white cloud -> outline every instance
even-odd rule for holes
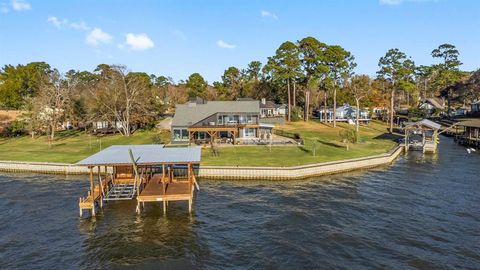
[[[69,20],[65,19],[59,19],[58,17],[54,16],[50,16],[47,18],[47,22],[59,29],[66,27],[68,27],[77,30],[82,30],[87,31],[91,29],[84,21],[76,22],[71,22],[70,24]]]
[[[31,9],[31,5],[27,2],[23,0],[12,0],[11,3],[12,8],[17,11],[29,10]]]
[[[218,40],[216,44],[217,44],[218,47],[226,49],[233,49],[237,47],[237,45],[231,44],[228,43],[222,40]]]
[[[146,34],[142,33],[138,34],[128,33],[126,35],[126,45],[129,46],[131,50],[138,50],[136,51],[146,50],[154,47],[154,43]]]
[[[111,42],[113,38],[111,35],[103,31],[99,28],[95,28],[87,34],[86,39],[86,43],[90,45],[95,46],[99,45],[103,43],[106,44]]]
[[[405,2],[437,2],[440,0],[379,0],[379,4],[384,5],[397,5],[401,4]]]
[[[74,29],[79,30],[90,30],[90,27],[83,21],[78,22],[80,23],[73,22],[69,25]]]
[[[379,3],[382,5],[397,5],[401,3],[403,1],[401,0],[379,0]]]
[[[176,37],[180,39],[185,41],[186,39],[187,41],[187,37],[186,34],[182,31],[177,29],[173,29],[172,31],[171,29],[171,34]]]
[[[268,18],[272,18],[276,20],[278,20],[278,16],[275,14],[269,11],[263,10],[262,10],[260,14],[261,14],[261,17]]]
[[[50,16],[47,18],[47,22],[52,24],[53,25],[57,28],[61,28],[66,25],[68,24],[68,20],[65,19],[61,20],[54,16]]]

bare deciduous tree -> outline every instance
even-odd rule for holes
[[[125,66],[117,65],[111,66],[103,66],[101,72],[99,81],[94,88],[90,89],[93,100],[94,110],[120,132],[123,136],[130,136],[132,131],[132,119],[136,119],[140,118],[148,111],[147,107],[149,103],[148,100],[150,85],[150,77],[144,73],[138,73],[128,72]]]
[[[73,88],[75,83],[64,79],[60,73],[56,70],[46,75],[43,81],[40,85],[38,96],[33,99],[34,114],[33,116],[47,127],[47,131],[50,141],[54,139],[56,130],[64,118],[67,107],[69,106],[71,89]]]
[[[358,135],[359,129],[360,106],[360,100],[366,97],[370,94],[372,88],[371,85],[371,80],[369,76],[367,75],[358,75],[352,77],[349,87],[347,88],[354,97],[356,102],[357,111],[356,114],[356,131]]]

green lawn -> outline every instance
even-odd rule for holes
[[[333,128],[313,121],[308,123],[301,122],[291,123],[277,128],[292,132],[300,133],[305,140],[304,146],[240,146],[225,147],[219,148],[219,156],[214,156],[209,148],[203,148],[202,153],[202,165],[264,166],[292,166],[345,159],[368,156],[388,152],[395,144],[392,140],[374,138],[386,132],[386,125],[379,122],[373,122],[369,125],[361,127],[360,136],[360,142],[356,144],[351,144],[348,151],[340,139],[339,132],[347,126],[339,123],[339,127]],[[129,137],[118,135],[111,135],[98,137],[78,131],[59,132],[56,139],[50,144],[45,136],[33,139],[27,136],[18,138],[0,139],[0,160],[32,161],[47,162],[59,162],[74,163],[113,144],[138,144],[169,143],[170,134],[166,132],[160,133],[156,131],[138,131]],[[316,148],[316,156],[313,155],[314,144]]]
[[[303,123],[305,122],[297,122],[277,127],[280,129],[293,132],[300,133],[305,140],[305,146],[272,146],[271,148],[267,146],[240,146],[219,148],[219,155],[215,157],[210,149],[204,149],[202,153],[202,165],[209,165],[257,166],[293,166],[361,157],[388,152],[396,144],[391,140],[374,138],[383,134],[387,131],[385,125],[379,122],[373,122],[366,126],[362,126],[360,132],[360,142],[356,144],[350,144],[349,149],[341,142],[339,132],[348,125],[342,124],[335,128],[316,122]],[[313,155],[314,144],[316,148],[316,156]]]
[[[159,133],[155,131],[137,131],[131,137],[126,137],[119,135],[109,135],[98,137],[78,131],[64,131],[58,133],[57,138],[50,144],[45,136],[40,137],[33,139],[27,136],[23,137],[7,139],[0,139],[0,160],[30,161],[47,162],[59,162],[74,163],[111,145],[118,144],[141,144],[164,143],[169,141],[169,133]]]

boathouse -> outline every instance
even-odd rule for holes
[[[409,149],[416,150],[420,150],[424,153],[430,152],[435,153],[437,149],[438,139],[438,131],[441,127],[441,125],[432,121],[427,119],[422,120],[417,122],[410,123],[406,123],[404,128],[405,136],[405,152],[408,152]]]
[[[463,121],[457,124],[457,126],[462,127],[463,127],[463,132],[459,132],[457,136],[456,134],[455,140],[460,144],[467,146],[471,146],[475,147],[480,148],[480,119],[474,119],[476,120],[471,120]]]
[[[87,196],[79,199],[80,217],[85,209],[90,210],[93,217],[97,206],[102,207],[106,201],[137,199],[136,213],[140,213],[145,204],[150,202],[162,202],[165,213],[169,201],[188,201],[189,213],[192,209],[192,202],[195,186],[198,190],[195,172],[199,165],[201,157],[201,149],[197,147],[184,147],[168,148],[163,145],[113,145],[75,164],[88,167],[90,186]]]

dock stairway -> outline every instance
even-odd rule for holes
[[[105,201],[126,200],[131,200],[136,194],[136,185],[134,184],[113,184],[103,198]]]
[[[115,183],[115,180],[111,181],[105,181],[105,182],[100,179],[101,186],[105,186],[109,188],[106,194],[102,192],[103,197],[103,201],[132,200],[137,194],[137,188],[140,192],[143,185],[145,179],[142,171],[141,177],[139,174],[137,165],[132,152],[129,148],[129,153],[132,163],[135,174],[135,178],[133,183]],[[112,174],[109,179],[115,179]]]

